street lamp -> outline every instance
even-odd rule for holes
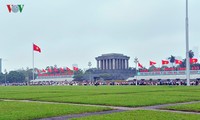
[[[190,69],[189,54],[189,26],[188,11],[188,0],[186,0],[186,15],[185,24],[186,32],[185,30],[186,34],[186,72],[187,86],[190,86]]]
[[[139,62],[137,57],[135,57],[134,60],[136,72],[136,87],[137,85],[137,66],[138,62]]]
[[[89,61],[88,63],[89,69],[90,70],[90,68],[92,65],[93,64]],[[91,73],[89,70],[89,78],[91,83],[92,83],[91,78]]]
[[[7,70],[6,69],[4,70],[5,74],[5,87],[6,85],[6,80],[7,74]]]

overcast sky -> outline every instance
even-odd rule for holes
[[[88,68],[88,62],[92,61],[92,67],[96,67],[96,62],[95,57],[108,53],[121,53],[130,57],[129,63],[132,68],[134,65],[134,57],[138,57],[140,62],[144,66],[149,67],[149,60],[157,62],[156,66],[161,66],[161,60],[165,59],[171,55],[185,57],[185,0],[0,0],[0,56],[3,60],[3,72],[5,68],[7,71],[20,69],[21,68],[32,67],[32,42],[41,47],[42,53],[35,52],[35,67],[42,69],[48,66],[54,66],[55,64],[59,67],[70,67],[74,64],[78,64],[79,69]],[[200,23],[199,25],[200,17],[199,13],[200,9],[200,0],[189,0],[190,41],[190,50],[195,46],[200,48]],[[25,4],[22,13],[9,13],[6,4]]]

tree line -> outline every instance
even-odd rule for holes
[[[26,83],[30,81],[33,77],[33,74],[32,69],[27,68],[26,70],[22,69],[13,71],[8,72],[10,73],[4,72],[6,73],[0,73],[0,82],[1,84],[6,83],[21,83],[26,82]]]

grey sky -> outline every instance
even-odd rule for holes
[[[56,0],[2,0],[0,3],[0,40],[1,44],[0,51],[0,57],[3,58],[3,69],[12,70],[29,67],[32,68],[32,43],[34,43],[41,47],[42,53],[35,52],[35,67],[42,69],[50,65],[57,65],[58,67],[62,67],[66,66],[70,67],[75,63],[81,68],[88,68],[88,62],[92,61],[92,67],[96,67],[95,57],[107,53],[122,53],[131,57],[129,62],[130,66],[134,66],[134,58],[136,55],[139,59],[140,63],[149,68],[149,59],[157,62],[157,66],[161,65],[161,60],[171,55],[180,56],[185,57],[185,0]],[[200,47],[200,23],[199,25],[200,17],[199,13],[200,9],[200,0],[189,0],[190,34],[190,49],[194,46]],[[22,13],[8,13],[6,5],[8,4],[23,4],[25,5]]]

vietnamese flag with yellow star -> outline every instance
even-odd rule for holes
[[[162,60],[162,65],[169,64],[169,61],[167,60]]]
[[[182,64],[182,61],[181,60],[177,60],[176,58],[175,63],[176,64]]]
[[[41,51],[40,47],[35,44],[33,44],[33,50],[38,52],[42,52]]]

